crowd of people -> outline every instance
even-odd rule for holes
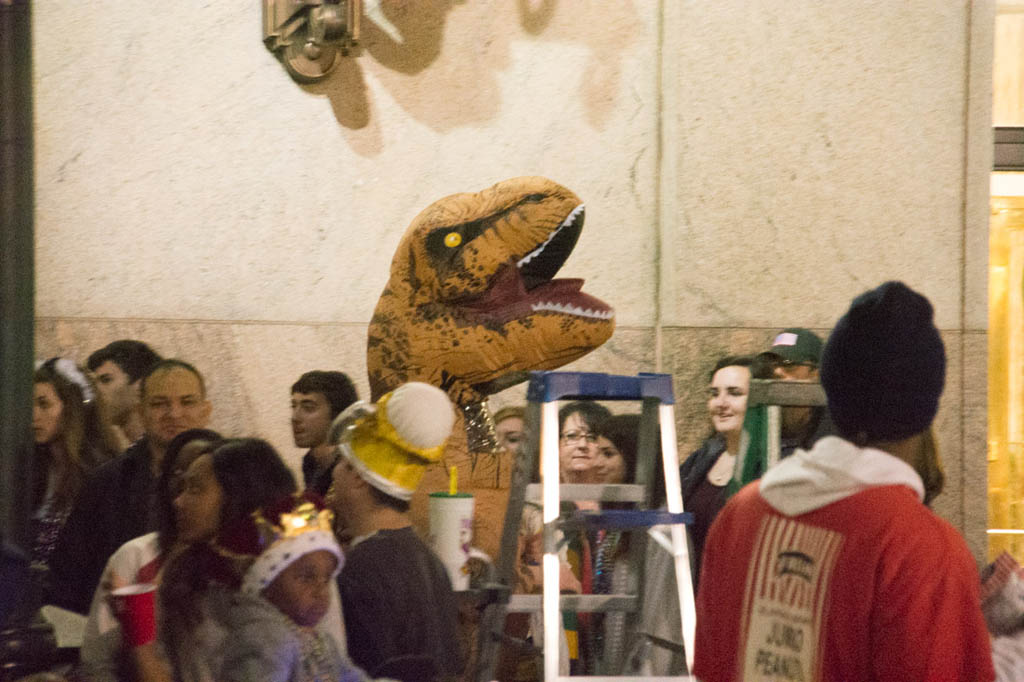
[[[982,603],[979,571],[961,535],[928,507],[943,486],[944,476],[932,428],[945,380],[945,352],[928,300],[899,282],[889,282],[856,298],[825,343],[807,328],[784,329],[763,352],[722,357],[712,365],[708,377],[709,437],[680,468],[684,506],[696,517],[689,534],[697,597],[694,675],[705,682],[738,680],[1012,680],[1024,666],[1024,571],[1015,566],[1010,586]],[[744,426],[751,379],[822,382],[827,406],[788,406],[781,410],[780,461],[759,480],[734,492],[737,457],[750,446]],[[630,481],[636,443],[608,448],[613,417],[597,403],[572,403],[560,411],[560,475],[562,483]],[[564,614],[562,647],[569,663],[559,674],[631,674],[638,670],[634,648],[644,627],[642,610],[619,621],[610,614]],[[600,594],[627,572],[614,564],[623,539],[612,533],[567,531],[562,548],[561,591]],[[663,590],[656,620],[669,623],[666,656],[653,673],[684,673],[680,616]],[[536,518],[521,531],[519,589],[537,591],[540,526]],[[986,629],[986,617],[1000,607],[1003,627]],[[647,588],[671,584],[648,572]],[[602,466],[605,452],[618,454],[611,465]],[[575,507],[597,508],[597,503],[575,502]],[[537,679],[535,669],[516,679]]]
[[[457,604],[445,567],[413,530],[408,506],[427,465],[438,461],[456,418],[445,392],[426,384],[408,383],[372,404],[362,402],[344,372],[316,370],[302,375],[290,389],[294,444],[304,449],[301,487],[270,443],[255,438],[227,438],[208,428],[211,409],[201,371],[182,359],[162,358],[142,342],[122,340],[92,353],[84,370],[65,357],[46,360],[36,369],[32,427],[36,443],[31,558],[48,603],[89,615],[75,680],[268,680],[457,679],[466,672],[466,651],[459,645]],[[767,348],[715,360],[707,373],[708,437],[680,466],[684,507],[695,516],[688,535],[697,602],[696,676],[703,680],[990,680],[995,678],[976,567],[960,535],[927,507],[944,483],[932,428],[945,378],[945,353],[927,298],[892,281],[857,298],[825,343],[807,328],[782,329]],[[576,400],[559,411],[559,475],[562,483],[628,483],[637,478],[639,414],[613,414],[600,403]],[[567,593],[620,594],[654,578],[636,575],[631,554],[643,554],[643,533],[565,528],[560,541],[560,590]],[[645,613],[565,613],[559,638],[564,675],[617,675],[651,669],[636,651]],[[737,493],[729,486],[749,439],[744,429],[751,379],[822,382],[828,406],[782,409],[780,463]],[[528,593],[541,591],[542,525],[539,508],[528,505],[521,522],[515,590]],[[525,441],[524,409],[513,406],[494,414],[499,447],[514,453]],[[541,651],[523,648],[499,662],[498,679],[538,679]],[[543,640],[540,616],[510,617],[507,633],[539,645]],[[121,595],[142,585],[157,585],[148,619]],[[662,674],[683,673],[681,641],[665,639],[672,656]],[[622,503],[564,502],[565,512],[599,511]],[[680,617],[667,597],[654,621],[675,623]]]
[[[32,575],[45,603],[87,615],[78,660],[68,679],[87,681],[242,680],[456,680],[465,670],[465,656],[459,645],[455,599],[446,569],[413,530],[408,503],[427,465],[439,460],[456,418],[447,394],[437,388],[412,381],[371,404],[360,402],[350,378],[338,371],[307,371],[291,388],[294,445],[304,449],[301,486],[273,446],[258,438],[229,438],[208,428],[211,409],[202,372],[185,360],[161,357],[142,342],[122,339],[90,355],[87,371],[66,357],[42,361],[36,369],[32,427],[36,445],[32,525]]]

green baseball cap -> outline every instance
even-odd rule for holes
[[[771,348],[763,354],[777,357],[786,362],[798,364],[808,364],[819,365],[824,343],[821,338],[813,332],[804,328],[787,328],[777,334],[773,340]]]

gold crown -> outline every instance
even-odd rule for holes
[[[257,512],[255,519],[257,530],[259,534],[261,547],[266,548],[279,541],[292,538],[298,537],[307,532],[320,531],[332,532],[333,514],[329,509],[318,510],[312,502],[304,502],[291,511],[280,514],[280,524],[275,524],[263,517],[262,512]]]

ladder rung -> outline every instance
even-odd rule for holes
[[[597,595],[586,595],[564,594],[559,596],[560,610],[580,612],[634,612],[638,610],[638,601],[636,595],[621,594]],[[507,613],[538,612],[542,610],[542,595],[538,594],[523,595],[519,594],[513,594],[508,598]]]
[[[781,380],[751,380],[748,396],[748,406],[765,405],[798,406],[825,406],[827,401],[821,384],[817,382]]]
[[[615,502],[643,502],[645,497],[645,486],[637,484],[560,484],[560,500],[578,501],[583,500]],[[532,483],[527,486],[525,500],[537,503],[542,502],[542,484]]]
[[[530,373],[530,378],[527,390],[527,400],[531,402],[552,402],[565,399],[613,400],[641,400],[647,398],[657,399],[664,404],[674,404],[671,376],[667,374],[641,373],[635,376],[626,376],[584,372],[539,372],[535,371]]]
[[[693,524],[693,514],[688,512],[674,513],[656,510],[603,510],[601,511],[577,511],[564,518],[559,525],[563,527],[587,527],[593,529],[619,529],[617,530],[648,528],[659,525],[687,524]]]

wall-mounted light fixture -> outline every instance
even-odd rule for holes
[[[357,44],[362,10],[362,0],[263,0],[263,40],[268,49],[275,53],[295,80],[304,83],[318,82],[328,76],[344,56],[348,56]]]

